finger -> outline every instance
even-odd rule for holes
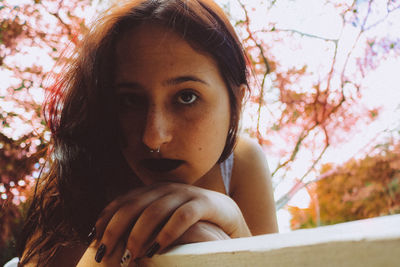
[[[153,251],[155,250],[160,251],[172,244],[176,240],[187,230],[194,224],[200,220],[207,212],[207,207],[203,205],[200,201],[190,201],[179,207],[172,215],[168,221],[155,238],[155,242],[151,245],[146,253],[146,257],[151,257],[157,251]]]
[[[191,243],[221,240],[231,239],[221,228],[214,224],[209,222],[203,221],[199,221],[193,225],[172,244],[175,245],[186,244]]]
[[[105,229],[109,222],[117,211],[119,210],[121,206],[125,204],[128,200],[145,193],[151,189],[147,187],[140,187],[142,188],[137,188],[132,190],[126,194],[115,199],[106,206],[100,214],[98,219],[95,225],[96,233],[96,239],[100,240],[102,236]]]
[[[127,242],[127,247],[131,252],[134,257],[139,257],[143,255],[144,251],[144,247],[148,246],[150,241],[154,240],[155,237],[159,230],[166,222],[169,218],[175,211],[178,208],[191,199],[190,195],[182,194],[168,194],[151,203],[141,214],[135,224],[131,232]]]
[[[211,222],[215,224],[223,230],[227,234],[231,237],[238,237],[243,236],[238,232],[244,231],[247,226],[244,219],[239,207],[229,196],[217,192],[213,192],[208,190],[202,199],[205,207],[210,207],[204,215],[203,214],[202,220]],[[216,206],[215,203],[219,203]]]
[[[89,245],[89,246],[84,253],[76,266],[78,267],[89,266],[119,266],[120,261],[123,254],[123,250],[125,247],[125,243],[123,242],[119,242],[116,248],[109,258],[105,259],[100,263],[96,263],[95,258],[96,255],[98,250],[98,246],[97,246],[93,243]]]
[[[99,243],[105,246],[105,251],[103,257],[108,257],[113,251],[115,246],[119,240],[123,238],[124,234],[131,229],[133,224],[137,219],[146,207],[150,205],[154,201],[159,198],[163,196],[164,192],[160,190],[151,190],[134,196],[130,196],[129,200],[125,201],[113,215],[109,221],[105,229],[102,237]]]
[[[98,220],[95,225],[96,231],[96,239],[100,239],[108,223],[111,219],[117,210],[119,210],[122,205],[134,198],[151,191],[161,191],[160,193],[166,194],[171,191],[175,190],[176,186],[172,183],[158,183],[153,185],[136,188],[130,191],[124,195],[116,198],[106,206],[100,214]]]

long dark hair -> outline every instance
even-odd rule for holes
[[[232,26],[223,11],[212,0],[132,0],[117,4],[104,12],[94,24],[72,57],[62,76],[51,89],[44,107],[44,114],[52,134],[50,149],[50,170],[38,182],[21,238],[19,250],[22,265],[35,256],[39,258],[39,266],[45,266],[55,254],[60,247],[83,242],[104,206],[116,196],[138,185],[133,183],[138,179],[129,179],[134,175],[125,161],[119,149],[120,132],[117,124],[115,103],[109,99],[115,99],[113,87],[115,48],[119,37],[127,30],[148,21],[161,24],[170,28],[179,34],[195,48],[211,55],[216,61],[229,91],[231,121],[225,147],[218,162],[224,161],[233,150],[236,142],[241,106],[241,98],[240,85],[247,85],[247,65],[245,54]]]

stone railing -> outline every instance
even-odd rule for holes
[[[191,244],[179,246],[162,255],[156,255],[152,258],[141,262],[140,266],[158,266],[169,267],[188,266],[192,267],[201,266],[214,267],[227,266],[260,266],[267,267],[271,266],[278,267],[294,266],[327,267],[340,267],[344,266],[357,267],[400,267],[400,215],[393,215],[321,227],[312,229],[300,230],[282,234],[273,234],[246,238]]]

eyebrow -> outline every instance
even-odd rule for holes
[[[191,81],[198,82],[202,83],[206,85],[210,85],[207,82],[195,76],[189,75],[185,76],[181,76],[169,79],[163,82],[163,85],[175,85],[186,82]]]
[[[195,76],[189,75],[185,75],[187,76],[180,76],[172,78],[167,80],[162,83],[165,86],[177,85],[185,82],[189,82],[189,81],[202,83],[209,86],[209,84],[205,81]],[[123,83],[119,83],[115,86],[118,88],[127,88],[138,89],[142,89],[143,87],[142,85],[136,82],[121,82]]]

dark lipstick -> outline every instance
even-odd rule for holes
[[[147,169],[154,172],[168,172],[178,168],[180,166],[185,162],[181,160],[165,159],[146,159],[141,161],[141,164]]]

